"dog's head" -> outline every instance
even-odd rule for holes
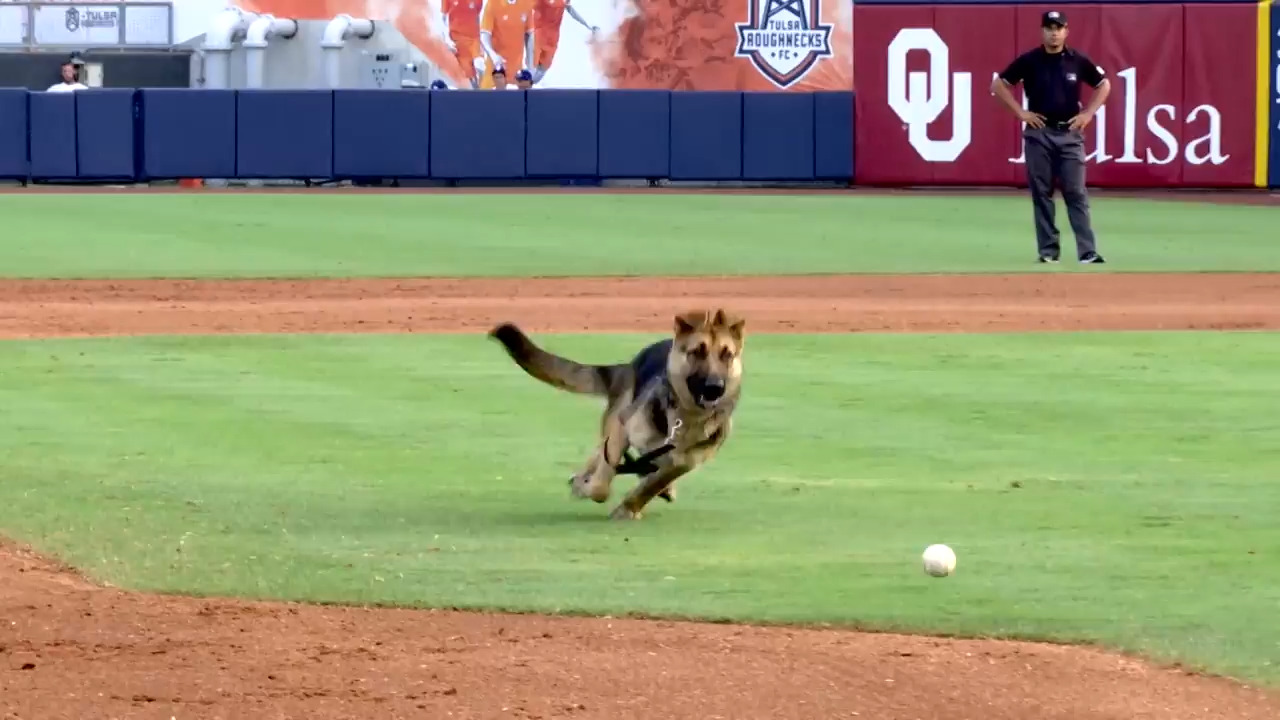
[[[736,396],[742,378],[745,320],[731,315],[722,309],[685,312],[675,317],[673,348],[668,358],[668,375],[674,389],[681,399],[707,409],[713,408],[724,399]]]

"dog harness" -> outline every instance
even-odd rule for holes
[[[673,451],[677,446],[677,436],[683,425],[683,421],[678,417],[671,422],[667,436],[662,445],[638,457],[632,457],[628,448],[622,452],[622,462],[615,466],[615,473],[621,475],[634,474],[640,476],[651,474],[659,469],[655,461]],[[665,374],[653,380],[635,399],[631,404],[620,413],[620,420],[624,425],[635,412],[653,399],[660,391],[669,395],[673,393]],[[708,437],[695,443],[690,447],[697,447],[717,441],[724,429],[719,428]],[[712,414],[719,414],[725,411],[717,411]]]
[[[677,417],[669,429],[667,437],[662,445],[638,457],[632,457],[629,449],[623,451],[622,462],[615,466],[615,473],[621,475],[633,474],[641,476],[656,472],[658,468],[655,461],[674,450],[676,434],[682,426],[682,421]],[[671,392],[666,376],[663,374],[651,382],[620,414],[619,419],[624,426],[631,416],[647,403],[654,399],[659,391]]]
[[[658,470],[655,461],[675,449],[674,436],[682,426],[682,420],[676,419],[663,445],[638,457],[632,457],[629,450],[624,450],[622,462],[615,466],[615,473],[621,475],[634,474],[640,476],[647,475]]]

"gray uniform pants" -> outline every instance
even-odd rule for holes
[[[1095,239],[1091,224],[1088,199],[1085,184],[1084,134],[1072,130],[1049,128],[1037,129],[1028,127],[1023,130],[1027,178],[1032,199],[1039,256],[1058,258],[1060,250],[1059,234],[1055,221],[1056,210],[1053,198],[1054,180],[1060,181],[1070,225],[1075,236],[1078,258],[1096,251]]]

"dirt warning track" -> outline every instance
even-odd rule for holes
[[[480,718],[630,720],[827,720],[1257,720],[1280,717],[1280,694],[1089,649],[983,640],[961,641],[828,630],[312,606],[158,596],[101,587],[19,545],[0,541],[0,718],[30,720],[121,718],[193,719]],[[668,331],[673,313],[691,306],[724,304],[746,315],[751,332],[1280,329],[1280,274],[1154,275],[1039,273],[1015,276],[835,276],[791,278],[659,278],[198,281],[0,281],[0,338],[35,338],[166,333],[376,332],[481,332],[500,320],[516,320],[534,331]]]
[[[0,281],[0,338],[188,333],[416,332],[483,332],[498,321],[515,320],[535,332],[622,331],[667,332],[673,314],[689,307],[723,304],[746,316],[751,332],[951,331],[955,332],[1091,330],[1280,329],[1280,274],[1034,274],[999,276],[823,276],[689,278],[545,278],[240,280]]]

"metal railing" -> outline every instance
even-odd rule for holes
[[[18,0],[0,0],[0,49],[62,49],[167,47],[174,44],[174,15],[172,2],[152,1],[128,2],[69,2]]]

